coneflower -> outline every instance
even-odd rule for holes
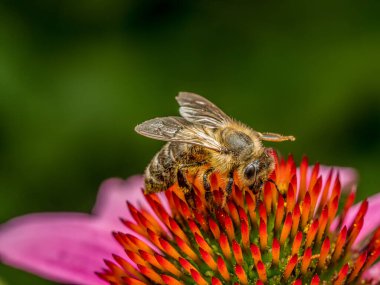
[[[87,285],[118,284],[330,284],[380,284],[379,246],[380,234],[380,217],[377,213],[380,206],[380,194],[370,197],[362,203],[354,205],[356,172],[349,168],[330,168],[317,165],[309,166],[305,157],[297,169],[292,157],[285,160],[276,158],[276,168],[271,178],[274,183],[267,183],[259,196],[244,190],[237,179],[231,196],[223,208],[210,211],[204,198],[202,184],[196,179],[192,182],[197,194],[196,209],[189,208],[182,194],[175,185],[163,193],[146,196],[142,194],[143,180],[141,176],[132,177],[127,180],[112,178],[102,184],[92,215],[81,213],[37,213],[15,218],[0,226],[0,262],[31,272],[47,279],[62,283]],[[215,174],[210,177],[216,201],[220,200],[224,185],[223,178]],[[347,189],[351,190],[347,196]]]
[[[183,194],[176,185],[166,190],[164,195],[151,194],[144,196],[151,209],[140,208],[128,202],[126,203],[132,219],[121,219],[130,232],[117,231],[112,234],[125,251],[125,255],[113,255],[113,260],[105,260],[106,268],[96,274],[110,284],[165,284],[174,285],[185,284],[212,285],[225,284],[351,284],[357,283],[370,284],[374,281],[362,274],[374,264],[380,254],[380,227],[376,228],[372,236],[358,243],[358,236],[361,232],[368,207],[367,199],[362,202],[352,221],[346,220],[354,201],[354,190],[342,201],[340,176],[331,169],[327,176],[321,175],[319,163],[309,167],[307,158],[303,158],[298,172],[292,156],[279,161],[276,156],[276,167],[271,176],[271,182],[266,183],[261,194],[256,195],[249,191],[243,191],[244,187],[236,178],[232,193],[224,207],[211,210],[205,198],[202,183],[196,179],[191,183],[196,192],[195,209],[191,208],[185,201]],[[225,186],[222,177],[212,174],[211,181],[215,201],[220,200]],[[339,205],[343,205],[342,212],[338,215]]]

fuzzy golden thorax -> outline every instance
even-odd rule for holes
[[[263,147],[257,133],[246,127],[244,127],[240,124],[234,124],[229,127],[223,129],[216,133],[223,145],[228,151],[228,152],[215,155],[214,159],[222,172],[226,172],[232,169],[235,169],[240,180],[252,190],[257,193],[261,188],[263,184],[267,181],[270,174],[274,168],[274,163],[273,159],[265,147]]]

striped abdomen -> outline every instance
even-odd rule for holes
[[[150,193],[164,191],[174,184],[177,180],[177,176],[178,170],[182,170],[186,171],[188,168],[203,164],[206,160],[207,152],[204,148],[190,144],[169,142],[163,146],[163,147],[153,158],[145,170],[145,193]]]

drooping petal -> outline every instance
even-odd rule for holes
[[[339,175],[339,180],[341,184],[342,193],[343,192],[349,192],[351,191],[353,186],[357,184],[358,180],[358,175],[357,171],[353,168],[347,167],[329,166],[321,165],[319,169],[319,174],[322,178],[322,182],[326,182],[331,171],[332,171],[332,179],[331,183],[334,183],[335,180],[337,175]],[[313,169],[311,166],[308,170],[308,178],[310,178]]]
[[[322,189],[323,189],[330,174],[331,173],[330,189],[329,190],[328,196],[331,196],[332,186],[338,174],[342,192],[350,192],[357,189],[354,187],[357,183],[358,179],[358,173],[354,168],[333,166],[319,165],[318,177],[321,176],[323,182]],[[307,168],[306,177],[306,185],[309,185],[314,168],[314,165],[312,165]],[[297,185],[300,185],[301,173],[300,168],[297,168]]]
[[[375,264],[365,272],[363,277],[367,280],[371,280],[372,282],[372,284],[379,284],[380,282],[380,262],[379,262]]]
[[[352,186],[356,185],[358,181],[358,175],[357,171],[353,168],[347,167],[333,167],[321,165],[320,168],[320,174],[322,177],[322,181],[326,181],[329,174],[332,168],[333,168],[334,172],[333,171],[334,176],[333,177],[335,178],[336,173],[339,173],[340,182],[341,182],[342,191],[345,192],[350,192],[352,188]]]
[[[339,174],[340,189],[344,193],[349,193],[356,190],[356,186],[358,178],[358,174],[356,170],[352,168],[348,167],[327,166],[323,165],[310,165],[307,169],[305,173],[304,182],[305,183],[304,187],[309,188],[311,179],[316,168],[318,174],[313,178],[321,177],[322,185],[320,194],[316,201],[316,205],[318,208],[322,200],[327,199],[331,196],[336,180]],[[302,174],[300,168],[297,168],[297,183],[299,191],[301,186],[301,178]],[[301,163],[307,166],[307,160],[304,159]],[[333,225],[336,227],[336,223]]]
[[[111,232],[101,223],[89,215],[76,213],[48,213],[44,214],[32,214],[14,219],[0,226],[0,258],[1,262],[30,272],[55,281],[73,284],[93,285],[104,284],[93,272],[102,266],[102,260],[112,252],[121,254],[122,252],[120,247],[112,237]]]
[[[133,176],[125,180],[118,178],[111,178],[103,182],[100,188],[95,205],[92,212],[100,219],[103,220],[109,231],[125,230],[125,228],[119,220],[120,217],[127,218],[131,215],[130,214],[126,206],[126,201],[127,201],[136,206],[143,206],[148,209],[148,203],[145,201],[142,190],[143,186],[143,176]]]
[[[125,180],[120,178],[111,178],[103,182],[98,193],[97,199],[92,213],[105,224],[103,225],[110,231],[125,231],[125,226],[120,222],[120,218],[127,219],[132,219],[131,215],[127,208],[126,203],[127,202],[139,209],[144,209],[154,216],[156,216],[152,210],[144,196],[143,191],[144,184],[142,175],[135,175]],[[162,192],[157,194],[161,198],[162,206],[167,210],[169,210],[169,205],[167,201],[164,197],[164,193]]]
[[[364,220],[363,226],[356,240],[355,245],[357,245],[367,237],[375,230],[380,227],[380,217],[379,213],[380,205],[380,193],[368,198],[368,209],[366,214]],[[349,209],[347,215],[343,224],[349,227],[352,223],[362,203],[360,202]]]

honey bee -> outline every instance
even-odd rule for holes
[[[256,194],[260,191],[274,167],[274,160],[268,149],[262,145],[262,141],[278,142],[296,139],[292,136],[284,136],[274,133],[261,133],[227,116],[224,112],[211,102],[199,95],[186,92],[180,92],[176,99],[180,106],[179,111],[181,117],[173,116],[157,118],[146,121],[136,126],[135,131],[143,136],[167,142],[163,147],[153,158],[145,170],[145,194],[164,191],[177,182],[179,187],[184,194],[186,201],[191,207],[195,208],[194,195],[194,190],[186,177],[200,175],[204,186],[206,200],[213,207],[219,206],[223,207],[231,193],[234,180],[234,171],[242,183]],[[209,177],[212,172],[217,172],[227,179],[224,191],[222,206],[213,204],[213,197]]]

